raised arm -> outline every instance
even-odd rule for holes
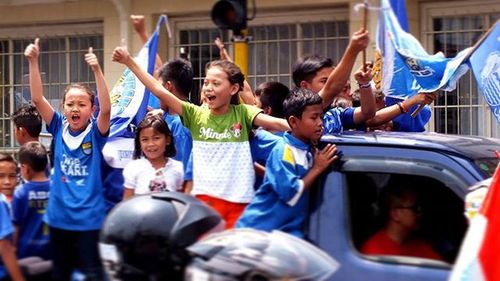
[[[372,78],[371,68],[367,68],[364,72],[363,67],[362,67],[353,75],[358,83],[360,90],[360,100],[361,106],[355,109],[354,112],[353,120],[355,124],[360,124],[364,123],[371,118],[375,116],[377,110],[376,106],[375,97],[372,90],[372,86],[370,82]]]
[[[31,101],[40,113],[43,120],[46,124],[50,124],[52,120],[54,114],[54,110],[53,108],[43,95],[43,89],[40,71],[39,66],[39,56],[40,52],[39,43],[39,38],[36,38],[34,42],[27,47],[24,54],[28,60],[29,64],[29,80],[31,97]]]
[[[131,15],[130,18],[134,29],[140,38],[142,43],[146,44],[149,39],[149,35],[146,29],[145,20],[144,15]],[[161,57],[157,54],[155,58],[155,69],[157,69],[161,67],[162,63]]]
[[[319,93],[323,100],[323,107],[326,108],[331,105],[334,99],[342,90],[350,76],[353,67],[358,53],[367,47],[369,42],[368,31],[361,29],[354,33],[346,50],[338,64],[329,76],[326,83]]]
[[[112,57],[114,61],[121,63],[128,67],[145,86],[148,89],[166,106],[168,107],[170,112],[175,113],[182,115],[182,101],[173,94],[163,87],[164,86],[146,71],[142,69],[130,55],[125,47],[116,47],[114,51]]]
[[[99,130],[102,135],[107,135],[110,125],[110,120],[111,106],[108,86],[96,55],[93,52],[93,48],[89,47],[88,53],[85,56],[85,60],[89,66],[92,70],[94,74],[97,87],[99,104],[99,113],[97,119],[97,125]]]
[[[263,113],[259,113],[254,119],[253,124],[258,127],[262,127],[268,130],[273,131],[282,131],[280,132],[290,131],[290,127],[288,123],[285,119],[279,118],[274,117]]]
[[[254,105],[255,105],[255,99],[254,94],[250,85],[245,78],[244,82],[244,86],[242,91],[240,92],[240,96],[242,100],[245,104]],[[232,62],[234,62],[233,61],[226,49],[223,42],[221,41],[219,37],[217,37],[214,42],[217,47],[218,47],[221,61],[222,60],[226,60]]]
[[[381,109],[376,112],[375,116],[366,122],[366,125],[370,127],[376,127],[388,122],[400,115],[406,113],[406,111],[418,104],[426,105],[431,103],[437,98],[437,93],[419,93],[411,97],[404,101]]]

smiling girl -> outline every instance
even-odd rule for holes
[[[206,66],[206,75],[202,89],[208,108],[201,107],[182,101],[163,87],[156,79],[140,68],[124,47],[117,47],[113,53],[113,60],[121,63],[127,66],[156,97],[172,111],[182,116],[184,125],[191,131],[193,139],[193,188],[191,193],[216,209],[226,221],[226,227],[231,228],[246,206],[254,196],[254,186],[255,176],[249,142],[249,134],[253,125],[275,130],[286,130],[290,128],[285,120],[261,114],[261,110],[255,107],[242,104],[238,104],[238,94],[243,88],[244,76],[241,71],[234,63],[227,61],[213,61]]]
[[[50,237],[53,251],[54,275],[54,280],[69,280],[73,270],[77,268],[90,280],[103,280],[103,273],[99,258],[97,243],[100,229],[105,217],[105,208],[103,195],[101,173],[102,149],[106,141],[109,130],[111,105],[108,90],[103,74],[96,56],[91,47],[85,56],[85,60],[94,73],[97,87],[100,108],[99,115],[95,121],[92,117],[95,110],[94,101],[94,93],[84,85],[78,84],[69,85],[64,92],[62,103],[63,114],[57,113],[44,96],[38,60],[40,53],[39,38],[34,43],[29,45],[25,51],[25,56],[29,62],[29,77],[32,102],[40,113],[54,139],[54,167],[47,211],[44,219],[50,227]]]
[[[159,115],[147,115],[138,126],[135,139],[134,159],[126,165],[123,171],[125,189],[124,190],[124,199],[130,198],[133,195],[164,191],[181,191],[183,182],[183,169],[182,162],[170,158],[175,156],[176,152],[172,135],[165,121]]]

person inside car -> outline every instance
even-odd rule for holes
[[[400,182],[398,184],[390,185],[382,191],[381,204],[380,208],[385,222],[383,228],[378,231],[369,238],[362,246],[360,252],[367,255],[391,255],[415,257],[438,260],[442,260],[442,258],[419,234],[419,230],[422,217],[422,208],[419,202],[417,194],[414,187],[410,183]]]

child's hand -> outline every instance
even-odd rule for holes
[[[372,71],[371,66],[372,65],[368,64],[367,65],[366,71],[363,70],[363,67],[362,67],[355,72],[354,75],[355,80],[361,85],[366,84],[368,84],[372,79]]]
[[[146,32],[145,23],[145,19],[143,15],[131,15],[130,18],[135,31],[139,34],[142,34]]]
[[[437,92],[432,92],[434,93],[419,93],[409,98],[407,102],[409,103],[409,107],[410,107],[416,104],[426,105],[431,103],[436,99],[438,94]]]
[[[38,60],[39,55],[40,51],[39,46],[39,38],[36,38],[34,42],[34,43],[29,44],[25,50],[24,54],[25,56],[28,60],[30,62]]]
[[[333,144],[327,144],[325,148],[324,148],[320,151],[316,151],[314,160],[314,164],[313,166],[322,172],[323,171],[330,166],[330,164],[334,161],[338,159],[336,146]]]
[[[121,63],[127,65],[127,64],[131,58],[131,57],[126,47],[122,46],[120,46],[115,48],[112,55],[112,59],[113,61]]]
[[[216,37],[215,41],[214,42],[220,51],[221,50],[225,48],[223,43],[219,37]]]
[[[369,36],[368,31],[362,28],[354,33],[351,39],[348,47],[353,49],[354,51],[359,52],[363,50],[368,46],[369,42]]]
[[[99,62],[96,55],[93,52],[93,48],[89,46],[88,53],[86,53],[84,58],[87,63],[91,68],[94,71],[98,70],[100,66],[99,67]]]

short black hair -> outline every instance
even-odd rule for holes
[[[0,153],[0,162],[11,162],[15,165],[17,166],[17,164],[15,160],[11,155],[3,153]]]
[[[48,162],[47,151],[41,143],[37,141],[31,141],[26,143],[20,148],[19,153],[19,162],[22,164],[28,165],[33,171],[37,172],[41,172],[47,170]]]
[[[40,114],[34,105],[27,105],[21,107],[14,112],[11,116],[15,126],[18,128],[23,128],[27,131],[30,136],[34,138],[38,138],[40,134],[42,127],[42,119]]]
[[[300,58],[295,62],[292,68],[292,78],[296,86],[300,88],[300,82],[302,81],[311,82],[317,72],[323,68],[335,66],[332,59],[323,57],[315,54],[316,55],[311,55]]]
[[[279,82],[265,82],[260,84],[255,91],[256,96],[259,96],[262,105],[262,109],[269,107],[272,109],[272,116],[279,118],[284,118],[283,103],[285,99],[288,95],[289,91],[288,87],[283,84]]]
[[[193,80],[194,74],[192,66],[190,62],[186,60],[181,58],[177,58],[166,63],[158,69],[158,74],[164,83],[168,81],[171,81],[178,92],[187,98],[192,89],[193,85]]]
[[[283,104],[285,118],[288,120],[290,116],[294,116],[297,118],[301,119],[303,113],[306,107],[312,105],[322,104],[322,98],[316,93],[310,90],[296,87],[294,90],[292,90],[285,100]]]

